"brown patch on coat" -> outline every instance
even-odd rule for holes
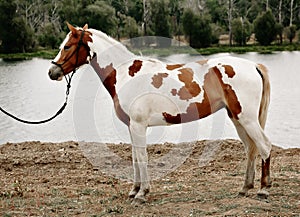
[[[177,94],[177,90],[175,88],[171,90],[171,94],[174,96],[178,95]]]
[[[221,65],[224,67],[225,71],[225,72],[229,78],[233,78],[235,76],[235,72],[232,66],[228,65]]]
[[[133,77],[135,74],[135,73],[139,72],[142,66],[142,61],[140,60],[134,60],[133,64],[129,67],[129,75]]]
[[[234,91],[230,85],[224,83],[222,79],[222,75],[217,67],[209,68],[209,72],[204,76],[204,83],[203,87],[204,91],[204,97],[202,102],[198,102],[190,103],[185,113],[180,113],[174,116],[165,112],[161,114],[168,123],[176,124],[188,122],[200,119],[206,117],[222,108],[226,107],[229,115],[233,118],[238,119],[238,114],[240,114],[242,110],[241,106]]]
[[[112,63],[104,68],[100,67],[97,61],[97,57],[95,56],[94,56],[91,61],[91,65],[96,72],[100,79],[112,98],[114,103],[114,107],[117,115],[120,120],[124,123],[129,126],[130,120],[129,116],[125,113],[120,104],[118,96],[116,92],[115,86],[117,81],[116,78],[117,73],[115,68],[113,67]]]
[[[240,114],[242,110],[242,108],[235,93],[235,92],[229,84],[225,84],[222,79],[222,75],[218,68],[217,67],[213,67],[213,69],[218,78],[221,88],[222,86],[223,91],[224,105],[225,103],[228,113],[228,115],[233,118],[237,120],[238,120],[238,114]]]
[[[169,77],[168,76],[168,74],[166,73],[159,73],[155,74],[152,78],[152,80],[151,84],[156,88],[160,88],[163,82],[163,78]]]
[[[201,65],[203,65],[207,64],[208,60],[207,59],[203,60],[200,60],[195,62]]]
[[[168,64],[166,67],[167,70],[173,70],[181,67],[185,65],[183,64]]]
[[[261,189],[266,188],[267,188],[271,187],[270,172],[270,162],[271,156],[270,156],[265,160],[267,161],[262,160],[262,166],[261,183]]]
[[[182,73],[178,75],[179,80],[183,82],[185,84],[182,88],[181,87],[177,93],[180,99],[184,100],[188,100],[200,94],[201,90],[200,86],[194,81],[193,80],[193,73],[192,69],[188,68],[179,69],[179,71]]]

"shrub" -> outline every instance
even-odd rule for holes
[[[275,39],[276,35],[276,22],[274,17],[271,11],[269,10],[256,18],[254,22],[254,30],[257,41],[262,45],[270,45],[273,40]]]
[[[232,31],[233,37],[236,43],[237,43],[240,45],[245,45],[247,41],[251,35],[252,31],[252,28],[250,23],[247,19],[237,18],[232,21]]]
[[[202,16],[194,14],[191,10],[186,10],[184,14],[183,15],[183,26],[185,34],[188,37],[190,44],[191,47],[198,48],[208,47],[211,44],[212,40],[212,30],[210,24],[210,20],[208,16],[202,15]]]

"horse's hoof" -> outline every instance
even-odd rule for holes
[[[257,193],[257,197],[260,199],[268,199],[269,195],[269,192],[264,189],[260,189]]]
[[[146,203],[148,201],[144,198],[146,197],[135,197],[132,202],[131,204],[135,206],[138,206]]]
[[[243,188],[238,194],[239,197],[248,197],[249,195],[248,191],[250,191],[248,190],[252,188]]]
[[[254,188],[254,185],[252,184],[246,184],[248,185],[244,185],[242,189],[240,191],[238,195],[240,197],[248,197],[249,195],[248,190],[249,192],[249,190]]]
[[[128,194],[129,198],[134,198],[138,192],[134,191],[132,191]]]
[[[128,195],[130,199],[131,198],[134,198],[138,193],[140,189],[140,186],[134,186],[131,191],[130,191]]]
[[[240,191],[237,196],[240,197],[245,197],[249,196],[248,193],[249,192]]]

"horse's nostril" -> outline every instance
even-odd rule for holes
[[[48,73],[49,76],[51,80],[56,80],[57,75],[56,77],[55,75],[51,69],[50,69]]]
[[[53,79],[53,74],[51,70],[49,70],[48,74],[51,79]]]

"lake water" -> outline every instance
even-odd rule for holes
[[[71,91],[67,108],[61,115],[51,122],[43,125],[28,125],[20,123],[0,113],[0,143],[30,141],[35,140],[57,142],[73,140],[78,141],[109,142],[115,143],[124,142],[130,142],[129,135],[126,127],[115,118],[111,100],[106,91],[102,86],[98,77],[90,66],[83,66],[73,78]],[[22,118],[30,120],[46,119],[56,113],[64,101],[66,86],[65,82],[50,81],[47,72],[50,64],[50,60],[38,59],[9,63],[0,60],[0,103],[1,107]],[[249,53],[240,55],[232,54],[236,56],[246,58],[265,65],[269,68],[272,88],[270,109],[266,129],[267,135],[275,145],[286,148],[293,147],[300,147],[300,113],[298,107],[300,103],[300,52],[281,52],[271,55],[265,55],[254,53]],[[182,125],[166,127],[153,127],[148,130],[148,143],[178,142],[208,139],[238,138],[234,128],[227,116],[226,111],[221,111],[203,120]],[[188,62],[201,59],[202,57],[182,54],[163,58],[169,62]],[[228,54],[219,54],[204,58],[215,57]]]

